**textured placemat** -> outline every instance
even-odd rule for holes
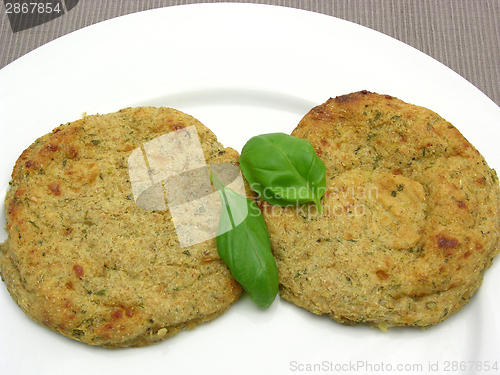
[[[355,22],[396,38],[437,59],[464,77],[500,105],[500,1],[493,0],[327,0],[269,0],[265,1],[237,1],[241,2],[260,3],[291,7],[322,13]],[[50,20],[50,16],[45,15],[46,19],[38,19],[41,25],[19,30],[30,25],[30,19],[16,20],[12,26],[14,6],[24,1],[18,0],[4,0],[0,10],[0,44],[1,48],[0,69],[28,52],[56,38],[89,25],[122,15],[161,7],[194,3],[218,1],[176,0],[129,0],[111,1],[75,0],[51,1],[52,4],[60,3],[59,17]]]

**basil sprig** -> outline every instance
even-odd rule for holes
[[[262,309],[269,307],[276,298],[279,287],[279,276],[275,260],[272,254],[268,230],[259,208],[253,201],[226,187],[212,173],[212,181],[218,190],[222,203],[222,208],[219,221],[216,241],[218,253],[222,260],[228,267],[234,277],[248,294],[253,302]]]
[[[317,155],[311,143],[305,140],[282,133],[271,133],[256,136],[250,139],[243,148],[239,159],[240,167],[251,188],[258,193],[260,197],[272,204],[282,206],[314,202],[320,214],[322,212],[321,199],[325,191],[326,184],[325,175],[326,168],[323,162]]]

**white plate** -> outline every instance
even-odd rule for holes
[[[331,17],[289,8],[246,4],[198,4],[158,9],[117,18],[80,30],[49,43],[0,70],[0,197],[6,192],[12,167],[19,154],[36,139],[58,125],[79,118],[84,111],[90,114],[111,112],[127,106],[150,105],[175,107],[196,117],[215,132],[223,143],[239,150],[252,135],[276,131],[290,132],[309,109],[330,97],[364,89],[398,97],[408,102],[428,107],[452,122],[483,154],[493,168],[500,169],[498,146],[500,108],[465,80],[444,66],[413,48],[369,29]],[[192,331],[183,332],[159,344],[139,349],[109,350],[85,345],[65,338],[31,321],[15,304],[2,284],[0,291],[0,374],[7,374],[266,374],[311,373],[313,369],[326,373],[381,373],[385,372],[446,374],[457,373],[478,374],[477,367],[496,362],[500,346],[500,269],[496,263],[487,273],[482,287],[463,310],[429,330],[393,329],[386,333],[365,327],[345,327],[324,317],[319,317],[278,299],[269,310],[259,311],[245,296],[219,318]],[[7,238],[2,230],[0,240]],[[5,224],[3,210],[0,219]]]

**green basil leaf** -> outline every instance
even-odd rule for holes
[[[317,155],[311,143],[305,140],[282,133],[271,133],[253,137],[244,146],[239,159],[240,167],[251,188],[258,193],[260,197],[274,205],[284,206],[292,204],[300,204],[313,201],[321,214],[321,198],[326,190],[325,167],[324,163]]]
[[[219,256],[228,267],[235,278],[249,295],[253,302],[262,309],[269,307],[277,297],[279,286],[279,276],[275,260],[272,254],[268,230],[259,208],[253,201],[238,194],[230,188],[223,186],[217,178],[212,173],[212,180],[218,189],[222,203],[222,207],[216,240]],[[243,215],[247,215],[242,221]],[[240,224],[234,226],[235,222]]]

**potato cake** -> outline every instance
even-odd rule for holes
[[[405,103],[393,97],[363,91],[330,99],[325,103],[314,108],[301,120],[291,135],[309,140],[326,166],[326,192],[322,198],[323,214],[319,216],[313,204],[282,208],[263,202],[261,207],[270,232],[272,245],[280,276],[280,291],[283,298],[316,314],[327,314],[334,320],[344,324],[366,323],[384,328],[390,326],[431,326],[454,314],[464,306],[481,284],[484,273],[499,252],[500,192],[497,176],[479,153],[456,128],[437,114],[425,108]]]
[[[193,117],[172,109],[147,107],[125,109],[111,114],[87,116],[77,121],[62,125],[35,141],[18,159],[13,170],[11,185],[5,200],[8,238],[0,247],[0,273],[11,295],[26,314],[36,321],[68,337],[93,345],[112,347],[144,346],[164,339],[182,330],[213,319],[225,312],[243,292],[217,254],[215,238],[187,247],[180,247],[170,210],[148,210],[136,206],[129,175],[128,160],[132,152],[151,140],[168,133],[195,126],[206,163],[236,163],[238,156],[237,152],[220,144],[213,133]]]

